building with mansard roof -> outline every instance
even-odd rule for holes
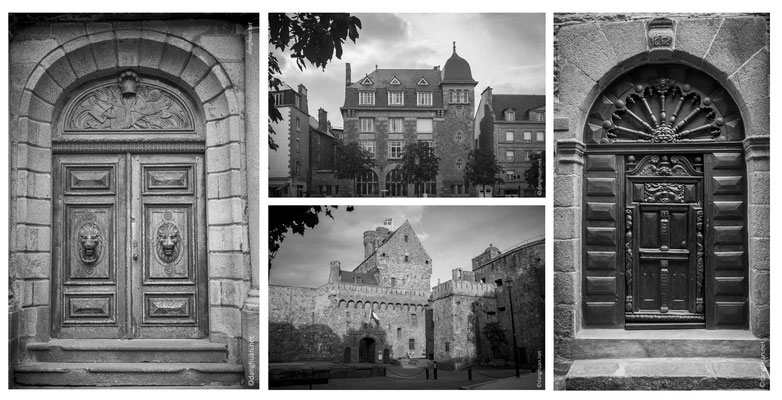
[[[344,119],[344,142],[357,142],[373,156],[376,165],[357,179],[354,196],[419,196],[423,195],[448,197],[475,195],[473,191],[464,184],[464,170],[469,152],[475,147],[470,135],[473,131],[473,116],[475,103],[474,88],[477,82],[473,79],[469,63],[458,55],[454,44],[453,53],[441,71],[438,65],[430,69],[376,69],[353,81],[350,64],[346,65],[346,83],[344,104],[341,110]],[[403,183],[400,168],[403,148],[410,143],[422,143],[433,146],[435,155],[439,158],[439,172],[435,180],[419,185],[410,185]]]
[[[501,171],[503,183],[496,185],[494,196],[543,196],[542,190],[545,186],[545,182],[540,182],[540,193],[537,186],[529,185],[525,178],[525,172],[532,168],[540,168],[532,159],[534,155],[545,151],[545,95],[507,94],[493,94],[492,87],[487,87],[482,93],[476,112],[475,135],[478,148],[487,150],[494,154]]]

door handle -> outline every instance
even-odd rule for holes
[[[138,260],[138,254],[134,254],[133,256],[133,260]]]

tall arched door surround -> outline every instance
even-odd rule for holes
[[[204,120],[186,93],[165,80],[128,69],[81,85],[70,92],[57,104],[52,142],[53,229],[52,336],[67,338],[204,338],[208,333],[204,141]]]
[[[618,77],[597,98],[590,110],[584,127],[583,232],[583,313],[585,325],[595,327],[623,327],[628,329],[693,328],[746,328],[748,324],[748,269],[746,171],[743,144],[744,126],[739,109],[727,91],[708,75],[682,64],[653,64],[639,67]]]

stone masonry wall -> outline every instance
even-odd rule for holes
[[[511,308],[509,302],[508,279],[512,279],[511,289],[513,301],[513,311],[518,348],[525,350],[520,356],[526,358],[527,363],[536,364],[538,360],[538,351],[545,353],[545,309],[544,305],[545,281],[545,242],[541,240],[515,248],[493,259],[474,270],[477,280],[483,279],[487,282],[494,282],[501,278],[504,285],[496,289],[496,304],[498,308],[504,307],[505,311],[498,311],[496,317],[508,336],[508,345],[504,353],[512,356],[512,327],[510,314]]]
[[[425,350],[425,310],[429,292],[389,288],[366,285],[341,283],[324,285],[318,289],[275,286],[269,286],[270,362],[305,360],[309,359],[342,362],[345,347],[351,348],[352,362],[358,362],[358,346],[361,339],[368,337],[375,339],[378,353],[388,348],[391,358],[399,358],[404,356],[421,357]],[[410,350],[410,339],[414,340],[414,349]],[[372,318],[372,310],[378,318]]]
[[[415,232],[408,222],[404,222],[387,241],[383,244],[366,260],[355,269],[356,272],[368,272],[376,267],[378,271],[378,284],[382,286],[392,286],[392,278],[396,279],[396,287],[424,291],[428,291],[432,268],[432,262],[431,258],[421,244]]]
[[[642,65],[659,62],[684,64],[709,74],[725,88],[739,107],[747,136],[744,142],[745,158],[747,163],[748,211],[750,329],[758,337],[764,338],[769,336],[769,230],[768,226],[769,214],[769,18],[769,14],[554,14],[554,67],[556,167],[554,202],[555,304],[555,369],[558,374],[567,373],[570,360],[570,344],[582,324],[581,308],[582,222],[581,196],[585,145],[582,137],[586,114],[600,93],[615,77]],[[667,33],[667,46],[651,48],[647,24],[656,17],[667,17],[673,21],[674,29]]]
[[[245,26],[231,21],[209,20],[157,20],[150,17],[145,21],[128,19],[120,21],[78,19],[20,24],[12,26],[9,48],[9,86],[10,224],[10,333],[12,365],[23,360],[26,342],[47,340],[50,334],[50,279],[52,272],[51,242],[52,238],[52,165],[51,136],[57,131],[56,106],[75,88],[87,82],[129,69],[165,78],[189,93],[198,105],[205,123],[208,248],[210,287],[210,330],[214,339],[228,343],[232,359],[237,359],[237,348],[241,334],[241,307],[249,289],[250,269],[247,237],[245,151],[244,96]]]

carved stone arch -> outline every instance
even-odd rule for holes
[[[346,300],[342,299],[340,300],[339,301],[338,308],[347,308],[347,304]]]

